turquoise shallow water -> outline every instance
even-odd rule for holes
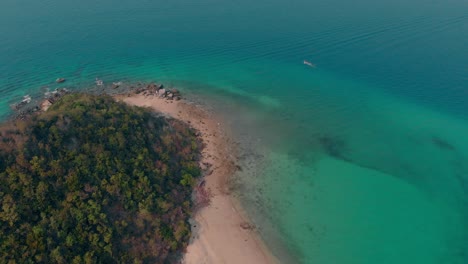
[[[237,191],[273,252],[285,262],[318,263],[468,263],[468,119],[467,83],[468,3],[460,0],[438,1],[346,1],[342,0],[320,1],[225,1],[221,0],[129,1],[57,1],[5,0],[0,3],[0,117],[10,115],[9,104],[27,94],[38,95],[48,88],[58,88],[54,81],[58,77],[68,78],[66,86],[78,89],[92,85],[95,77],[110,81],[160,80],[170,86],[177,86],[195,98],[199,96],[211,101],[212,107],[225,116],[240,143],[242,171],[232,179]],[[318,68],[302,65],[304,59],[312,61]]]

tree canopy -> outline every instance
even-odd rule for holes
[[[65,96],[51,107],[48,111],[24,121],[9,122],[0,129],[0,263],[170,263],[178,252],[186,247],[191,234],[188,221],[192,211],[191,195],[195,177],[200,175],[198,161],[200,146],[193,130],[178,121],[158,116],[145,108],[131,107],[115,101],[110,96],[95,96],[84,94],[71,94]]]

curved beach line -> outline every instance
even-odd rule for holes
[[[188,123],[201,134],[201,138],[205,146],[202,155],[201,164],[210,164],[212,169],[204,178],[206,188],[210,190],[212,195],[210,205],[201,209],[195,214],[192,228],[194,235],[181,262],[188,264],[253,263],[257,264],[266,263],[278,263],[277,259],[269,252],[259,235],[249,223],[251,223],[237,200],[231,196],[227,184],[227,179],[237,170],[232,146],[232,142],[225,131],[221,121],[207,111],[184,100],[180,101],[170,101],[161,99],[156,96],[133,95],[129,96],[116,96],[115,98],[131,105],[149,107],[156,111]]]

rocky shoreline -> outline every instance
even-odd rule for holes
[[[112,96],[125,96],[130,97],[134,95],[143,95],[147,97],[156,97],[170,101],[178,101],[182,99],[181,92],[175,88],[167,88],[162,84],[154,82],[147,83],[139,82],[133,83],[129,82],[129,83],[118,82],[111,85],[104,85],[96,87],[90,87],[86,92],[93,94],[100,94],[98,95],[106,94]],[[75,89],[70,89],[65,87],[63,88],[58,88],[51,92],[47,90],[43,95],[37,96],[33,99],[28,95],[24,96],[22,100],[16,103],[10,104],[11,108],[14,112],[11,118],[16,119],[23,120],[35,114],[46,111],[65,94],[76,92]],[[59,82],[56,83],[62,83],[65,81]],[[60,78],[59,80],[66,79]]]

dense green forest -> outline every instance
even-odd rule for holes
[[[195,179],[200,173],[197,160],[200,152],[200,146],[193,130],[180,122],[158,116],[146,109],[129,106],[116,102],[110,96],[95,96],[83,94],[71,94],[64,97],[47,111],[23,121],[12,121],[4,125],[0,130],[0,263],[169,263],[187,244],[191,235],[188,220],[192,212],[191,192]]]

